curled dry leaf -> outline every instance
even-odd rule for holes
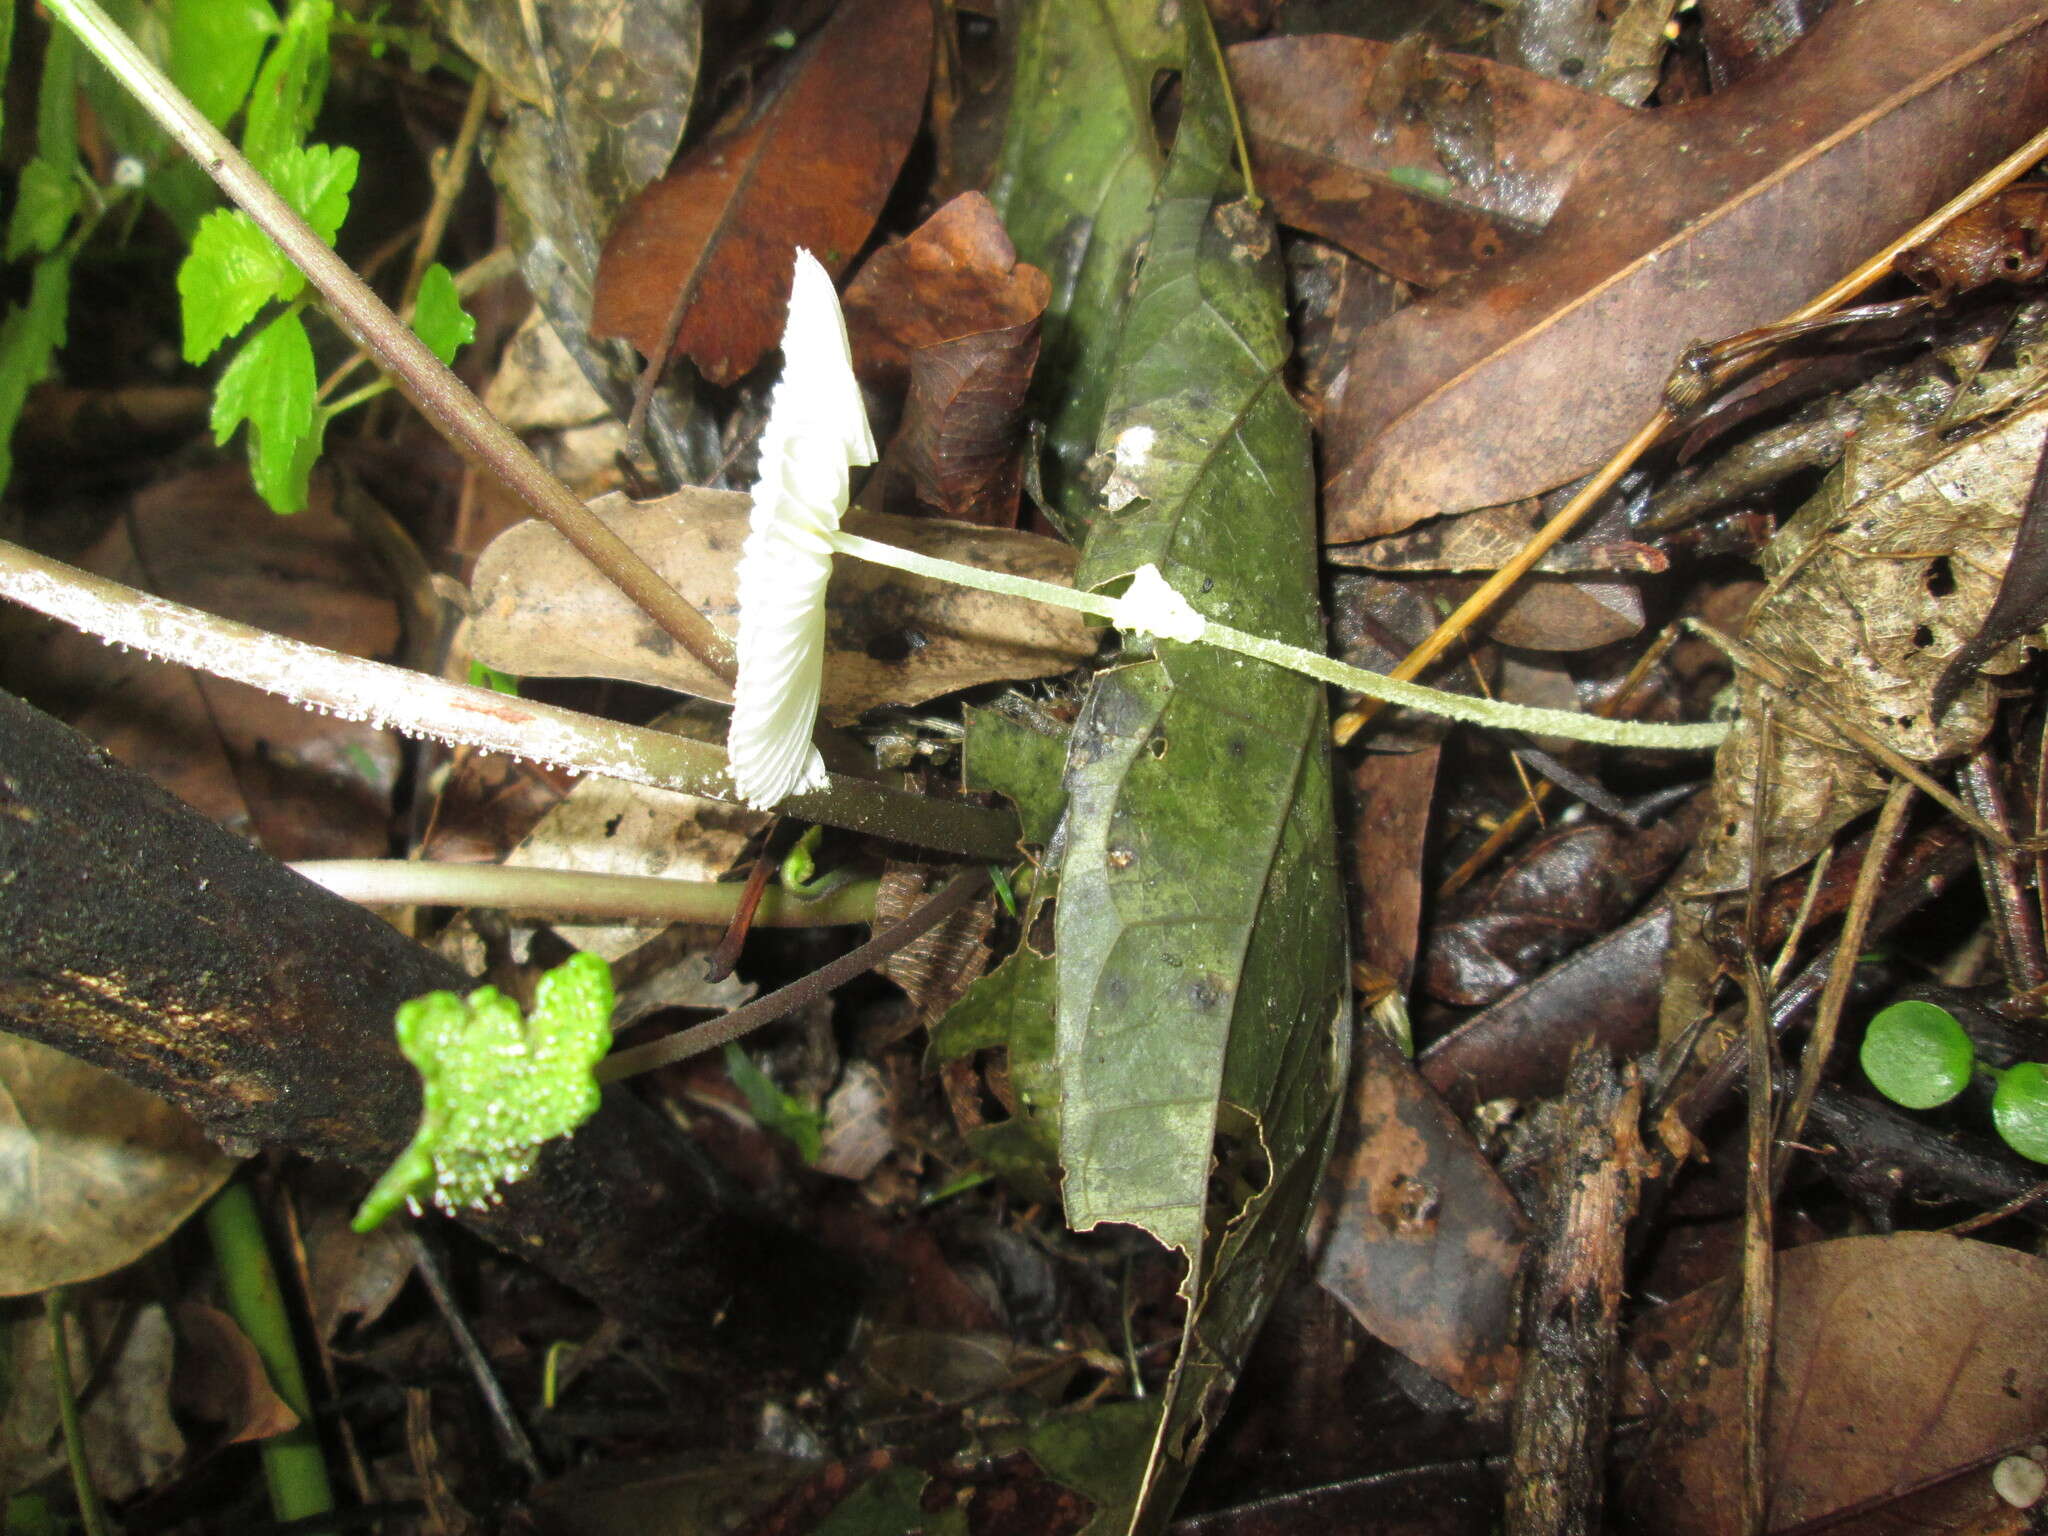
[[[908,389],[900,430],[885,459],[907,469],[920,499],[952,517],[991,526],[1013,526],[1021,474],[1024,404],[1038,354],[1040,322],[1051,294],[1051,282],[1039,268],[1020,262],[991,203],[980,193],[965,193],[949,202],[907,238],[883,248],[866,263],[846,294],[845,309],[858,370],[867,385],[890,395]]]
[[[784,84],[740,127],[706,141],[629,205],[609,236],[599,268],[591,327],[593,335],[627,338],[650,359],[661,350],[673,314],[681,318],[669,355],[688,355],[708,379],[723,385],[751,370],[778,341],[784,317],[791,249],[805,246],[837,275],[866,240],[921,121],[932,43],[931,10],[925,0],[847,0],[792,60]]]
[[[1833,9],[1800,45],[1754,76],[1708,99],[1634,117],[1593,149],[1543,235],[1529,250],[1394,316],[1362,337],[1328,427],[1327,537],[1340,542],[1395,533],[1428,516],[1511,501],[1563,483],[1597,465],[1657,409],[1664,379],[1686,338],[1728,336],[1775,319],[1824,288],[2026,137],[2048,113],[2048,21],[2033,0],[1988,0],[1960,8],[1938,0],[1874,0]]]
[[[1599,140],[1631,115],[1614,101],[1510,66],[1475,58],[1440,58],[1439,71],[1455,71],[1462,90],[1488,105],[1491,127],[1485,158],[1457,152],[1436,113],[1409,110],[1399,88],[1380,106],[1381,83],[1400,68],[1395,46],[1335,34],[1269,38],[1227,50],[1260,187],[1283,222],[1328,239],[1408,282],[1435,288],[1521,245],[1554,214],[1583,158]]]
[[[1772,1530],[1790,1530],[1859,1505],[1886,1503],[1898,1529],[1957,1530],[2005,1528],[1977,1523],[1995,1508],[1987,1460],[2036,1440],[2048,1409],[2048,1337],[2037,1324],[2048,1301],[2048,1262],[2024,1252],[1930,1233],[1901,1233],[1824,1241],[1779,1254],[1766,1451]],[[1624,1487],[1623,1500],[1641,1528],[1691,1536],[1741,1529],[1742,1489],[1739,1328],[1710,1341],[1701,1332],[1721,1298],[1716,1284],[1651,1313],[1632,1338],[1622,1412],[1660,1416],[1648,1457]],[[1910,1510],[1892,1501],[1960,1473],[1968,1475],[1930,1493],[1942,1506]],[[1701,1382],[1693,1367],[1702,1352],[1711,1361]]]
[[[126,1266],[163,1241],[221,1187],[234,1168],[184,1111],[96,1066],[26,1038],[0,1035],[0,1119],[6,1156],[0,1163],[0,1295],[21,1295],[88,1280]]]
[[[991,891],[887,958],[879,969],[905,990],[911,1003],[907,1017],[891,1034],[898,1037],[934,1024],[988,968],[991,957],[987,941],[995,919],[996,899]],[[876,897],[875,926],[878,930],[911,914],[943,886],[948,872],[922,866],[891,864],[883,876]]]
[[[1020,599],[990,596],[854,560],[841,560],[831,578],[823,707],[828,718],[844,721],[880,704],[910,704],[980,683],[1063,673],[1094,655],[1098,639],[1077,614]],[[531,521],[498,538],[481,557],[474,584],[477,606],[471,639],[476,657],[514,675],[615,677],[727,701],[729,688],[676,649],[615,588],[593,573],[550,526]],[[636,504],[607,497],[593,509],[700,610],[730,629],[736,613],[735,572],[751,502],[742,494],[688,488],[660,501]],[[927,554],[1046,581],[1071,583],[1076,556],[1070,547],[1052,539],[925,518],[903,518],[854,512],[843,523],[847,530]]]

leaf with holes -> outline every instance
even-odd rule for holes
[[[1297,1246],[1328,1150],[1349,1032],[1342,889],[1335,860],[1324,689],[1300,676],[1212,648],[1159,642],[1158,655],[1096,676],[1069,744],[1067,837],[1055,923],[1064,1198],[1070,1225],[1136,1224],[1187,1255],[1188,1324],[1146,1479],[1140,1529],[1161,1526]],[[1207,616],[1311,647],[1320,643],[1310,432],[1282,374],[1290,351],[1273,227],[1240,195],[1221,64],[1200,9],[1185,7],[1184,109],[1106,386],[1094,476],[1106,493],[1094,517],[1076,584],[1099,589],[1151,563]]]

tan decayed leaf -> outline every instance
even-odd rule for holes
[[[69,1309],[67,1339],[73,1382],[79,1393],[86,1459],[99,1497],[116,1505],[160,1484],[187,1449],[172,1412],[174,1336],[163,1306],[152,1303],[137,1308],[109,1298]],[[54,1385],[51,1331],[41,1306],[30,1304],[11,1316],[0,1343],[10,1363],[10,1383],[0,1403],[0,1499],[11,1496],[63,1470],[66,1458]]]
[[[0,1295],[22,1295],[97,1277],[129,1264],[169,1236],[225,1182],[235,1163],[217,1150],[185,1112],[95,1066],[32,1040],[0,1035],[0,1236]]]
[[[1096,635],[1078,615],[1019,599],[992,596],[925,580],[861,561],[841,560],[831,578],[823,708],[827,717],[841,722],[882,704],[912,704],[979,683],[1063,673],[1095,654]],[[475,656],[500,670],[523,676],[606,676],[728,701],[729,689],[677,649],[544,523],[526,523],[501,536],[481,556],[474,583],[478,609],[471,635]],[[688,488],[660,501],[636,504],[612,496],[592,505],[599,515],[695,605],[730,631],[736,610],[735,571],[748,523],[747,495]],[[926,554],[1046,581],[1070,584],[1076,554],[1064,543],[1028,534],[923,518],[854,513],[844,523],[846,530]]]

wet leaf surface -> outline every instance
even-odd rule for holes
[[[607,237],[592,312],[592,334],[629,339],[644,357],[661,353],[671,313],[680,307],[681,323],[669,355],[689,356],[709,381],[723,384],[749,372],[776,343],[782,330],[792,249],[805,246],[837,276],[865,241],[919,125],[930,68],[931,11],[921,0],[848,0],[790,62],[788,76],[748,122],[699,146],[627,208]]]
[[[2048,79],[2038,67],[2048,32],[2028,0],[2001,0],[1960,10],[1920,0],[1834,8],[1814,31],[1770,68],[1707,100],[1648,115],[1611,134],[1587,160],[1540,240],[1522,255],[1405,311],[1361,338],[1326,450],[1326,538],[1336,542],[1393,534],[1428,516],[1507,502],[1553,487],[1595,466],[1654,412],[1681,338],[1730,336],[1788,312],[1934,207],[2031,131],[2048,107]]]

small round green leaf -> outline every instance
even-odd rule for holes
[[[1993,1098],[1993,1118],[2000,1135],[2013,1150],[2035,1162],[2048,1163],[2048,1066],[2037,1062],[2022,1062],[2001,1074]]]
[[[1861,1050],[1861,1063],[1871,1083],[1886,1097],[1909,1109],[1928,1109],[1950,1101],[1968,1084],[1976,1056],[1971,1041],[1951,1014],[1933,1003],[1906,1000],[1884,1009],[1870,1023]]]

